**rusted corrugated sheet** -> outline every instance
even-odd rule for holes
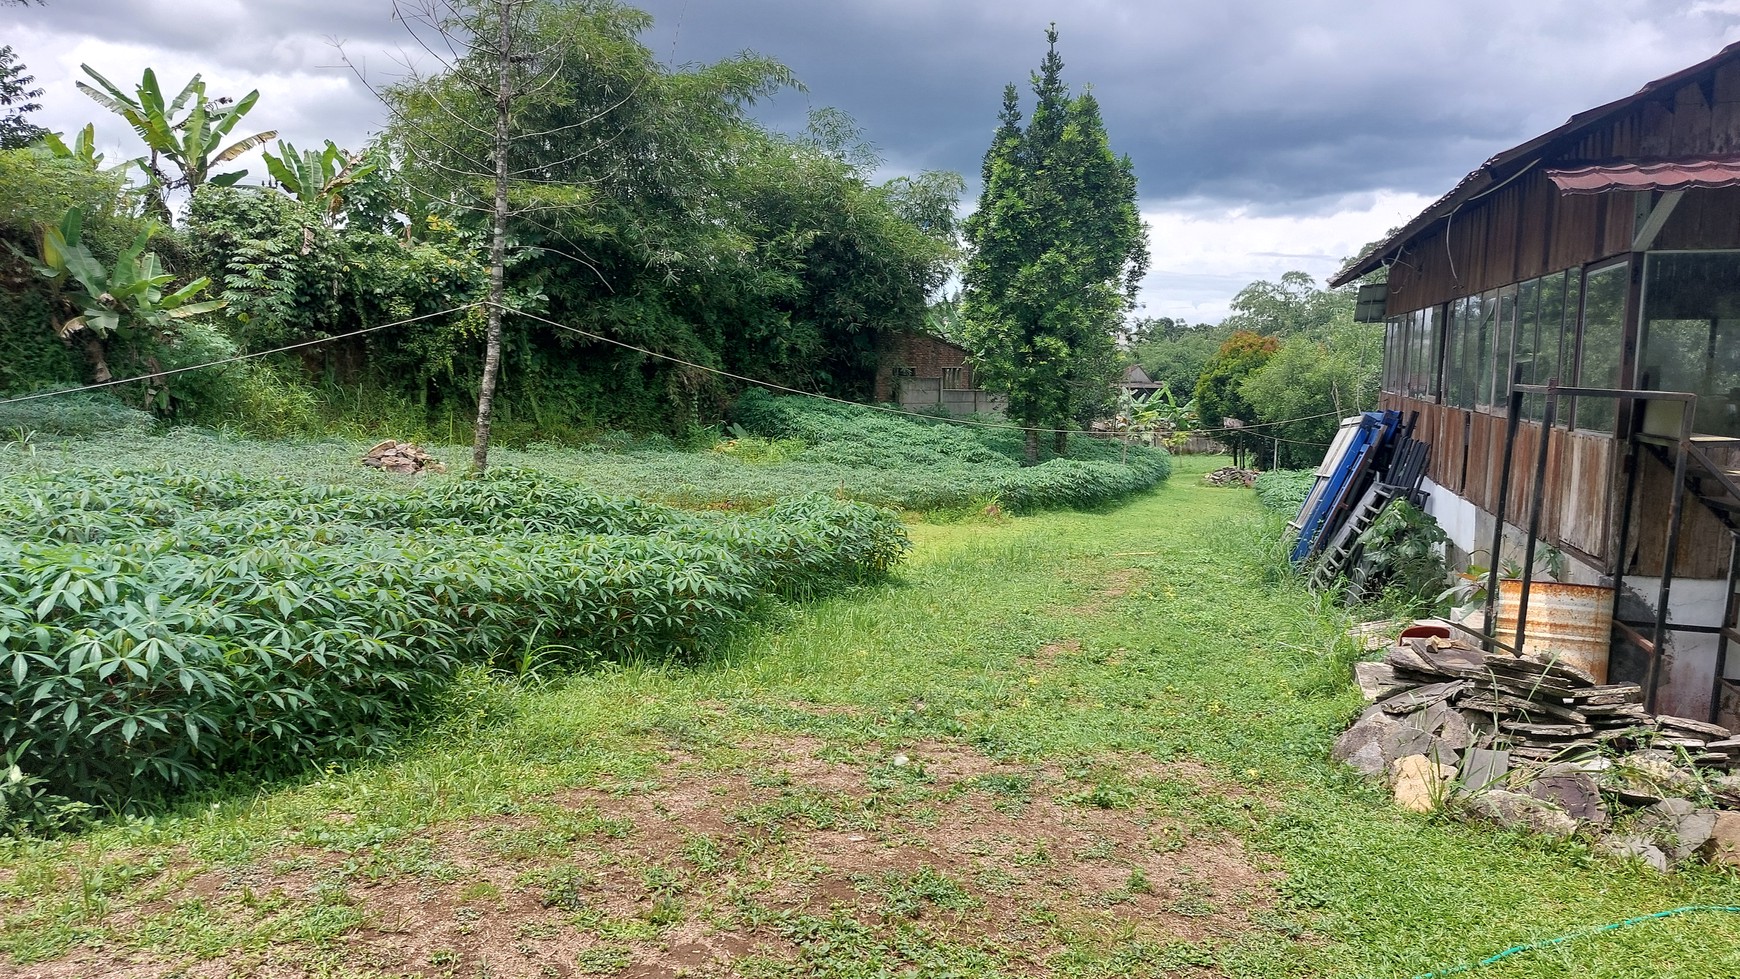
[[[1645,164],[1622,164],[1607,166],[1591,166],[1567,170],[1551,169],[1546,171],[1547,176],[1563,194],[1601,194],[1617,191],[1682,191],[1692,189],[1715,189],[1740,186],[1740,159],[1694,159]]]

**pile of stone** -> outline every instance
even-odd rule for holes
[[[1502,745],[1518,760],[1550,761],[1573,754],[1652,747],[1684,750],[1688,761],[1697,767],[1730,770],[1740,763],[1740,739],[1721,726],[1686,718],[1650,715],[1645,709],[1643,691],[1638,684],[1599,684],[1592,675],[1562,662],[1541,662],[1503,654],[1486,654],[1456,639],[1409,638],[1390,649],[1382,663],[1360,664],[1361,682],[1390,714],[1428,710],[1432,724],[1447,729],[1449,739],[1486,748]]]
[[[415,474],[426,470],[438,473],[446,473],[446,467],[413,443],[388,439],[372,447],[362,458],[362,464],[369,467],[400,474]]]
[[[1229,466],[1220,468],[1206,474],[1203,478],[1206,483],[1217,486],[1243,486],[1247,488],[1252,487],[1260,474],[1260,470],[1239,468]]]
[[[1661,869],[1695,856],[1740,866],[1740,773],[1740,739],[1720,726],[1691,719],[1649,715],[1637,684],[1603,684],[1568,664],[1485,653],[1455,639],[1409,638],[1389,648],[1382,662],[1357,664],[1356,679],[1372,704],[1337,742],[1332,756],[1372,777],[1386,777],[1402,806],[1425,813],[1444,806],[1467,818],[1559,836],[1590,835],[1605,852],[1641,859]]]

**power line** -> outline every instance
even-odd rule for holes
[[[0,400],[1,406],[96,390],[141,381],[146,381],[257,358],[335,341],[464,311],[484,305],[481,301],[445,310],[364,328],[346,333],[296,343],[268,350],[246,353],[218,360],[148,373],[131,377],[94,383],[78,387],[30,394]]]
[[[925,421],[946,423],[991,430],[1045,434],[1084,434],[1077,430],[1034,428],[980,421],[974,419],[924,414],[888,406],[863,403],[796,388],[700,364],[576,327],[536,314],[502,305],[502,311],[594,340],[630,350],[653,358],[784,393]],[[177,375],[323,344],[491,305],[485,300],[430,313],[334,335],[212,361],[76,387],[36,393],[0,400],[0,406],[33,401]],[[1225,432],[1243,432],[1338,415],[1338,411],[1233,428],[1191,429],[1189,435],[1204,435]],[[1263,436],[1268,439],[1304,445],[1325,445]]]
[[[813,398],[849,406],[928,421],[942,422],[993,430],[1024,432],[1030,431],[1042,434],[1085,434],[1077,430],[1065,430],[1008,425],[955,417],[930,415],[882,405],[861,403],[763,380],[700,364],[576,327],[526,311],[503,306],[501,310],[550,326],[662,360],[716,375],[790,394]],[[1338,415],[1338,411],[1237,428],[1209,429],[1192,429],[1191,435],[1227,431],[1243,431]]]

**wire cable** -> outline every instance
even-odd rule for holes
[[[1041,434],[1085,434],[1079,430],[1064,430],[1001,424],[965,418],[930,415],[882,405],[858,402],[767,381],[700,364],[566,324],[537,314],[501,305],[503,311],[588,338],[697,370],[782,392],[926,421],[942,422],[993,430],[1024,432],[1030,431]],[[1341,415],[1339,411],[1235,428],[1191,429],[1189,434],[1198,435],[1232,431],[1243,432],[1295,422]]]
[[[1416,976],[1412,979],[1436,979],[1463,974],[1525,952],[1553,947],[1584,938],[1592,937],[1657,920],[1699,912],[1740,913],[1740,906],[1710,905],[1689,905],[1627,919],[1598,927],[1546,940],[1517,945],[1478,961]]]
[[[657,359],[781,392],[925,421],[940,422],[984,429],[1042,434],[1084,434],[1078,430],[1023,427],[965,418],[925,414],[883,405],[863,403],[796,388],[700,364],[576,327],[536,314],[504,305],[497,305],[502,311],[598,341],[633,351]],[[97,390],[142,381],[148,381],[310,347],[491,305],[487,299],[465,305],[334,335],[211,361],[70,388],[34,393],[0,400],[2,406]],[[1338,416],[1341,412],[1327,412],[1314,415],[1237,427],[1189,429],[1187,435],[1202,436],[1228,432],[1250,432],[1296,422]],[[1323,446],[1327,443],[1304,442],[1264,435],[1265,439],[1303,445]]]
[[[487,304],[481,301],[453,308],[317,339],[300,342],[272,349],[242,354],[214,361],[157,371],[131,377],[99,382],[78,387],[36,393],[0,400],[1,406],[96,390],[141,381],[146,381],[257,358],[358,336],[472,309]]]

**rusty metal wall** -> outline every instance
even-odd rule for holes
[[[1598,566],[1606,566],[1611,554],[1610,521],[1615,518],[1615,471],[1622,452],[1614,439],[1603,435],[1555,428],[1550,436],[1540,538]],[[1487,513],[1496,513],[1502,470],[1506,423],[1502,416],[1386,394],[1382,398],[1383,407],[1421,414],[1415,436],[1431,445],[1428,474],[1436,485],[1465,499]],[[1539,423],[1523,422],[1513,448],[1511,484],[1505,510],[1505,521],[1520,528],[1527,525],[1533,490],[1536,457],[1543,431]],[[1637,514],[1639,533],[1661,538],[1665,533],[1665,514]],[[1681,560],[1685,575],[1703,567],[1701,561]]]

